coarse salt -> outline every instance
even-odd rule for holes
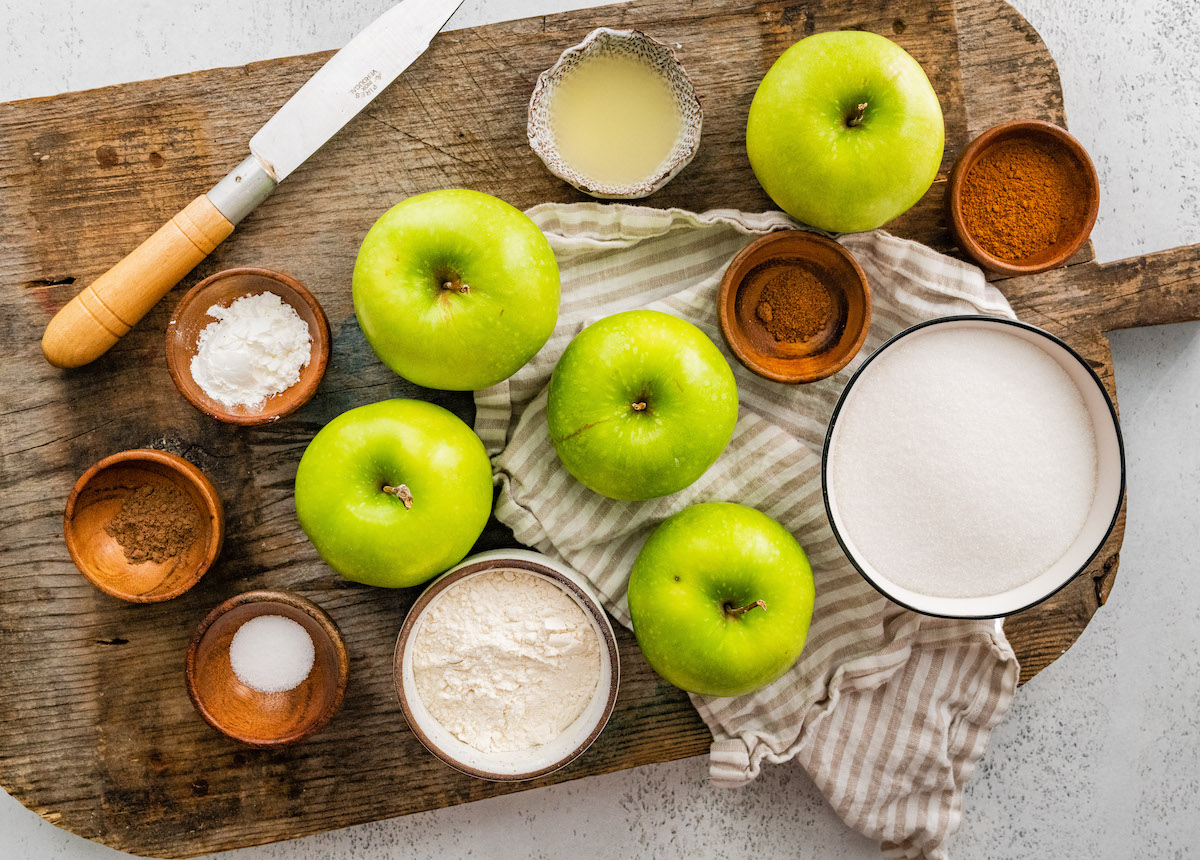
[[[247,686],[264,693],[277,693],[292,690],[308,678],[315,661],[315,648],[311,636],[303,626],[292,619],[277,615],[261,615],[246,621],[236,631],[230,644],[229,656],[233,673]]]
[[[515,570],[495,570],[469,577],[445,590],[422,615],[411,645],[414,678],[420,700],[433,718],[458,739],[483,752],[519,751],[550,743],[581,715],[592,698],[600,678],[599,636],[579,605],[558,587],[542,577]]]
[[[839,415],[828,466],[829,485],[844,531],[858,555],[892,583],[922,595],[959,598],[992,596],[1029,582],[1060,560],[1081,532],[1094,502],[1098,473],[1097,446],[1091,421],[1078,387],[1051,355],[1023,338],[1006,332],[933,327],[896,344],[874,361],[855,384]]]
[[[308,326],[294,308],[270,291],[238,298],[227,307],[215,305],[206,312],[216,320],[202,329],[190,367],[192,378],[209,397],[228,407],[260,408],[268,398],[289,388],[299,380],[301,371],[310,361],[312,340]]]

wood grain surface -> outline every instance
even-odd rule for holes
[[[470,186],[519,205],[584,199],[545,171],[525,142],[525,106],[537,74],[596,25],[637,26],[678,48],[707,112],[702,145],[694,164],[646,203],[654,206],[769,208],[744,158],[744,122],[755,85],[783,48],[813,31],[859,27],[893,37],[925,66],[946,109],[947,151],[939,181],[920,203],[888,229],[949,252],[941,206],[946,170],[971,136],[1005,119],[1030,117],[1065,123],[1056,67],[1035,31],[1002,0],[845,0],[728,4],[715,0],[639,0],[634,3],[447,33],[337,138],[301,169],[107,355],[78,372],[55,370],[40,355],[41,330],[54,312],[244,157],[247,139],[329,55],[296,57],[0,106],[0,334],[6,357],[0,368],[0,541],[0,784],[50,822],[137,855],[182,856],[272,841],[707,751],[710,736],[684,695],[655,676],[622,629],[623,684],[614,718],[593,749],[563,772],[521,786],[487,783],[459,775],[425,752],[406,728],[391,685],[391,646],[416,590],[382,591],[346,582],[322,564],[296,523],[291,493],[297,461],[316,430],[345,409],[393,396],[423,396],[471,419],[469,395],[418,390],[388,372],[368,348],[351,311],[350,276],[359,241],[379,213],[407,195],[440,187]],[[170,382],[162,351],[169,310],[188,287],[219,269],[246,265],[280,269],[308,284],[327,310],[335,339],[329,370],[315,398],[286,421],[253,429],[218,424],[187,405]],[[213,731],[196,714],[184,688],[183,657],[191,632],[213,606],[239,592],[262,588],[293,589],[323,606],[344,632],[352,664],[343,709],[326,729],[296,748],[250,750]],[[227,512],[226,546],[214,569],[188,594],[164,604],[133,607],[97,591],[73,568],[61,538],[62,505],[75,479],[95,461],[118,450],[144,446],[177,452],[205,470],[221,493]],[[1115,391],[1105,329],[1196,318],[1200,252],[1193,248],[1100,267],[1087,246],[1065,270],[1000,283],[1021,317],[1068,339]],[[1045,605],[1009,621],[1026,680],[1068,648],[1109,593],[1124,521],[1089,571]],[[512,535],[493,521],[477,548],[512,545]]]

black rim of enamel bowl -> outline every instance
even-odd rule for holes
[[[1041,328],[1021,321],[994,316],[965,314],[940,317],[915,324],[893,336],[867,357],[854,373],[840,395],[827,428],[821,457],[822,495],[829,525],[845,557],[867,583],[887,599],[906,609],[931,617],[982,620],[1008,617],[1041,604],[1077,579],[1095,559],[1110,537],[1123,507],[1126,490],[1126,463],[1124,442],[1117,411],[1100,378],[1087,360],[1066,342]],[[922,329],[952,322],[1002,324],[1032,332],[1061,347],[1085,369],[1101,393],[1108,408],[1116,436],[1120,466],[1120,489],[1115,510],[1106,531],[1093,550],[1076,571],[1047,593],[1024,606],[996,613],[976,615],[938,613],[916,607],[899,600],[869,574],[855,557],[835,522],[830,501],[828,474],[828,465],[830,445],[839,415],[855,383],[873,361],[897,342]]]

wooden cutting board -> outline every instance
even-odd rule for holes
[[[947,149],[941,177],[923,201],[889,229],[950,251],[941,209],[946,169],[971,136],[1002,120],[1030,117],[1065,123],[1054,61],[1033,29],[1002,0],[841,0],[728,4],[715,0],[640,0],[627,4],[447,33],[360,117],[294,175],[212,256],[106,357],[77,372],[59,372],[42,360],[39,337],[52,312],[242,158],[250,135],[329,55],[283,59],[0,106],[0,334],[5,350],[0,372],[0,536],[0,784],[20,801],[60,827],[131,853],[177,857],[267,842],[707,751],[710,736],[683,694],[658,679],[622,630],[623,686],[615,715],[597,745],[559,774],[520,786],[490,784],[463,776],[438,763],[406,729],[391,686],[393,640],[416,591],[377,591],[344,581],[321,563],[296,523],[291,494],[297,460],[318,427],[347,408],[395,396],[425,396],[471,420],[469,395],[416,390],[386,370],[367,347],[352,312],[348,283],[359,240],[379,213],[407,195],[440,187],[470,186],[523,206],[582,198],[545,171],[525,144],[525,106],[537,74],[596,25],[635,26],[678,47],[705,105],[704,140],[696,162],[648,203],[653,206],[770,208],[744,158],[744,121],[757,81],[788,44],[817,30],[861,28],[893,37],[924,65],[946,109]],[[242,430],[211,422],[179,398],[164,367],[163,331],[174,302],[201,277],[236,264],[279,268],[306,282],[324,304],[334,331],[333,360],[318,396],[296,416],[275,426]],[[211,730],[196,715],[184,690],[182,664],[189,633],[216,602],[250,588],[292,588],[323,605],[343,629],[352,656],[351,681],[343,709],[327,729],[296,749],[278,751],[245,750]],[[228,538],[219,563],[191,593],[163,605],[122,604],[90,587],[70,563],[60,534],[64,499],[77,476],[105,454],[142,445],[179,452],[208,472],[227,504]],[[1115,395],[1106,330],[1189,319],[1200,316],[1200,248],[1181,249],[1106,266],[1091,263],[1090,245],[1068,268],[1000,284],[1020,316],[1063,337],[1086,356]],[[1116,570],[1124,517],[1090,571],[1050,601],[1007,622],[1027,680],[1069,647],[1107,596]],[[478,548],[511,545],[511,534],[493,522]]]

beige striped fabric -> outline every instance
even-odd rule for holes
[[[678,510],[701,501],[729,500],[755,507],[784,524],[804,546],[814,570],[817,598],[808,641],[799,661],[783,678],[759,692],[738,698],[692,697],[714,736],[709,770],[714,784],[737,787],[756,777],[763,763],[798,759],[842,818],[852,827],[882,842],[887,856],[944,858],[944,843],[960,821],[962,788],[1011,702],[1018,678],[1018,663],[997,622],[935,620],[904,610],[875,592],[848,563],[831,533],[821,497],[820,454],[827,423],[841,390],[863,357],[897,332],[920,320],[951,314],[1014,315],[1001,294],[986,284],[979,270],[882,231],[839,238],[869,276],[874,305],[871,330],[859,359],[833,378],[801,387],[770,383],[746,371],[728,351],[719,332],[715,301],[721,275],[732,256],[758,234],[797,226],[781,213],[689,212],[592,203],[538,206],[528,212],[548,236],[562,270],[562,302],[558,326],[544,349],[509,381],[477,394],[476,430],[489,450],[500,491],[497,513],[519,540],[569,564],[591,580],[618,621],[630,625],[624,590],[632,562],[652,527]],[[616,312],[641,306],[666,311],[700,326],[723,351],[737,375],[741,408],[732,443],[696,484],[668,498],[636,503],[608,500],[582,487],[560,465],[548,438],[545,410],[549,376],[570,339],[589,323]]]

